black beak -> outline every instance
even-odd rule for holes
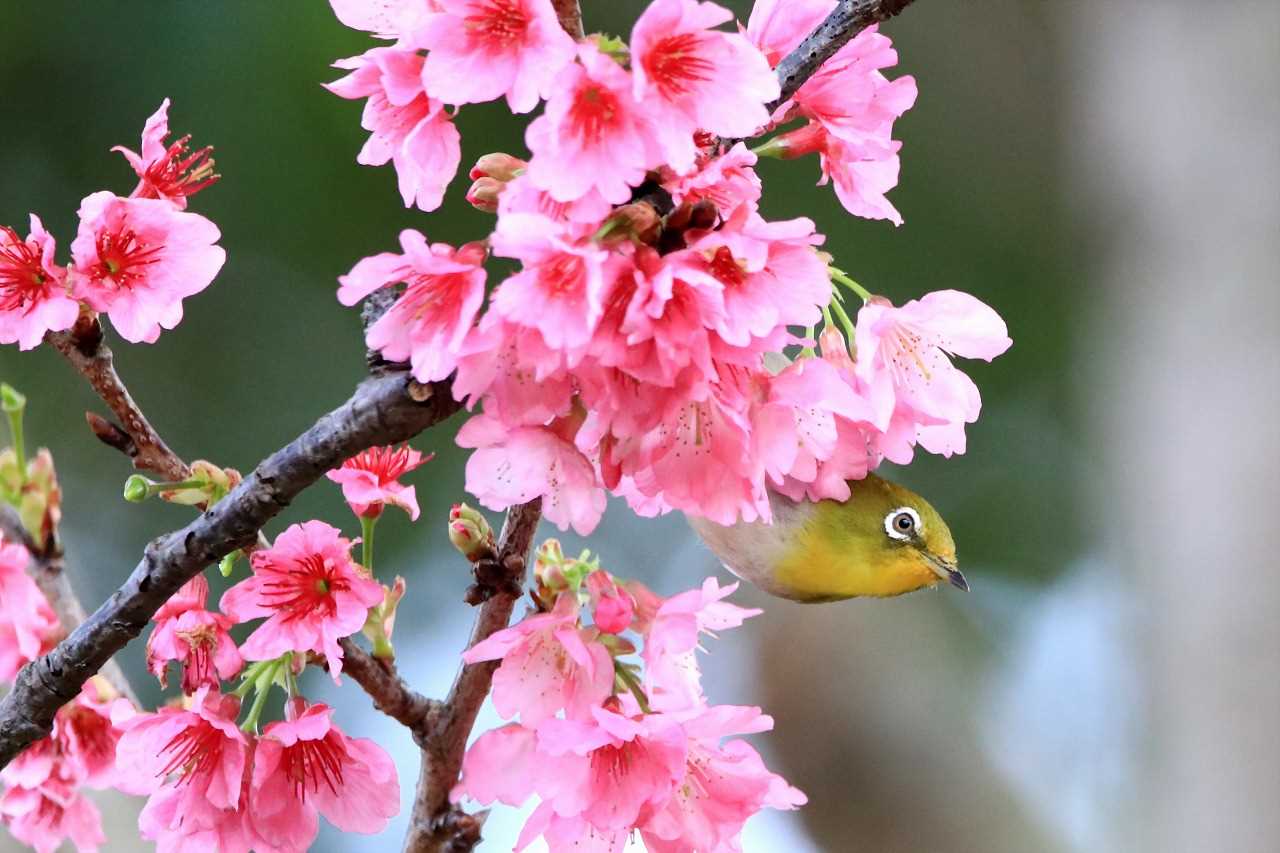
[[[956,567],[955,562],[936,557],[926,552],[924,556],[940,579],[944,579],[953,586],[963,591],[969,591],[969,586],[963,575]]]
[[[961,572],[957,569],[949,569],[947,579],[952,586],[964,591],[969,591],[969,585]]]

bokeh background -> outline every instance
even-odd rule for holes
[[[757,817],[744,838],[747,851],[1233,851],[1280,850],[1280,574],[1272,536],[1280,470],[1276,425],[1280,367],[1280,5],[1259,2],[927,0],[887,26],[922,94],[896,133],[904,142],[901,186],[890,196],[907,218],[902,228],[845,216],[809,161],[765,164],[767,216],[813,216],[842,267],[897,302],[943,286],[974,292],[1007,317],[1015,347],[992,365],[969,364],[986,402],[965,457],[922,460],[894,474],[929,496],[950,521],[973,593],[946,590],[889,601],[798,606],[743,589],[737,600],[766,612],[710,646],[707,685],[715,701],[764,705],[778,727],[755,741],[812,802],[799,813]],[[455,244],[485,233],[489,221],[463,203],[466,180],[455,182],[440,213],[402,209],[391,170],[357,167],[360,106],[324,92],[332,60],[364,51],[370,40],[339,25],[323,2],[103,3],[0,3],[0,221],[21,227],[32,210],[68,245],[80,197],[104,188],[128,192],[133,174],[109,146],[136,144],[143,121],[167,95],[174,129],[216,146],[222,182],[194,204],[221,227],[230,260],[212,288],[187,302],[187,320],[152,346],[116,346],[120,371],[176,451],[247,470],[347,395],[363,371],[357,315],[335,302],[335,278],[362,256],[391,248],[403,226]],[[65,493],[64,534],[77,585],[92,608],[128,573],[146,541],[189,518],[182,507],[124,504],[125,460],[92,440],[81,413],[103,407],[51,349],[0,349],[0,376],[29,395],[28,442],[54,450]],[[396,632],[402,673],[428,695],[446,691],[471,617],[459,600],[468,574],[443,537],[445,512],[462,494],[464,456],[451,443],[455,420],[414,442],[438,458],[414,476],[425,518],[414,526],[393,512],[379,528],[380,566],[407,575],[410,593]],[[615,504],[589,543],[610,568],[670,594],[719,569],[678,516],[643,521]],[[339,691],[313,673],[307,690],[334,704],[347,731],[376,738],[397,754],[406,804],[417,773],[416,749],[351,683]],[[463,111],[464,162],[492,149],[523,153],[519,126],[492,104]],[[336,488],[323,483],[304,495],[275,526],[315,517],[354,528]],[[137,851],[136,800],[103,798],[112,851]],[[584,1],[588,29],[625,33],[642,3]],[[404,817],[377,839],[322,832],[316,850],[398,850]],[[483,850],[509,849],[520,816],[496,809]],[[149,701],[162,699],[135,643],[121,660]]]

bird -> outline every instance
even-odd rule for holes
[[[904,487],[871,473],[863,479],[851,482],[848,500],[796,501],[770,490],[771,522],[756,521],[722,525],[694,516],[687,517],[694,530],[728,570],[775,596],[805,603],[829,602],[858,597],[892,597],[945,582],[967,592],[968,583],[957,567],[955,546],[951,531],[938,512],[923,498]]]

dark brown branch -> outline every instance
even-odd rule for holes
[[[347,638],[339,641],[344,653],[343,672],[359,684],[371,698],[375,708],[401,723],[409,729],[417,742],[421,743],[428,735],[428,718],[437,708],[439,703],[423,696],[409,687],[397,673],[392,662],[384,662],[375,658],[355,643],[353,639]]]
[[[769,105],[770,112],[787,100],[830,58],[859,32],[872,24],[885,21],[899,14],[913,0],[839,0],[838,4],[818,28],[780,62],[776,69],[782,91],[778,99]]]
[[[585,36],[580,8],[579,0],[551,0],[561,27],[572,37],[577,41]]]
[[[59,545],[52,543],[42,549],[31,537],[12,507],[0,505],[0,530],[7,541],[23,544],[31,555],[27,571],[47,600],[58,618],[63,636],[68,635],[85,620],[86,616],[83,606],[72,588],[65,568],[64,555]],[[112,658],[103,665],[101,673],[119,693],[137,704],[136,696],[119,665]]]
[[[467,741],[480,708],[488,694],[497,661],[465,665],[457,676],[446,701],[436,706],[431,713],[428,736],[419,743],[423,747],[422,767],[409,829],[404,846],[405,853],[460,853],[471,850],[480,840],[479,831],[482,820],[449,805],[448,794],[459,776]],[[504,568],[511,583],[520,585],[541,512],[541,500],[537,500],[511,508],[500,534],[496,564]],[[468,646],[473,646],[507,626],[518,597],[507,590],[493,595],[481,605]]]
[[[170,481],[182,481],[191,476],[191,469],[165,443],[136,404],[115,370],[112,350],[104,343],[102,327],[97,320],[82,316],[70,331],[49,333],[46,338],[87,380],[118,420],[119,427],[97,416],[87,415],[90,427],[100,439],[131,457],[135,468],[151,471]],[[119,434],[121,428],[130,441],[126,443]]]
[[[52,652],[22,669],[12,689],[0,702],[0,766],[6,765],[22,748],[48,734],[54,715],[107,660],[140,633],[157,609],[194,575],[229,552],[255,542],[259,530],[291,502],[298,493],[346,459],[368,447],[404,441],[452,414],[458,408],[446,385],[426,386],[432,391],[422,403],[410,397],[408,374],[392,373],[366,379],[347,402],[325,416],[295,440],[266,459],[227,496],[182,529],[155,539],[146,547],[143,558],[124,585]]]

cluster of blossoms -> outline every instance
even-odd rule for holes
[[[80,204],[78,232],[70,247],[71,263],[64,266],[55,262],[56,243],[35,214],[30,215],[29,235],[24,239],[12,228],[0,225],[0,343],[16,343],[24,350],[37,346],[47,333],[71,329],[81,313],[105,312],[120,335],[130,342],[156,342],[161,329],[172,329],[182,320],[182,300],[207,288],[225,262],[225,251],[216,244],[221,232],[207,218],[185,210],[188,197],[216,181],[210,147],[189,151],[189,135],[167,145],[169,100],[165,100],[144,126],[140,153],[117,146],[137,174],[138,184],[127,198],[104,190],[85,197]]]
[[[472,647],[463,656],[468,663],[500,659],[492,686],[496,711],[515,722],[481,735],[468,750],[453,798],[521,805],[535,795],[540,800],[515,846],[520,851],[541,835],[552,850],[621,851],[628,837],[637,833],[650,851],[736,852],[744,822],[762,808],[792,809],[806,802],[804,795],[768,769],[754,748],[736,736],[770,730],[773,721],[756,707],[710,705],[702,692],[696,652],[701,635],[736,627],[756,612],[723,601],[737,586],[722,587],[712,578],[700,587],[663,600],[638,582],[616,579],[586,555],[567,560],[554,539],[539,548],[536,570],[538,611]],[[638,662],[623,660],[638,653],[631,635],[641,642]]]
[[[476,412],[458,433],[458,444],[472,449],[466,486],[487,508],[500,509],[541,496],[546,518],[584,534],[594,529],[612,492],[644,516],[677,509],[722,523],[770,519],[767,490],[837,500],[882,460],[908,461],[917,446],[946,455],[965,451],[965,429],[981,408],[977,389],[949,356],[993,358],[1010,344],[1002,319],[978,299],[953,291],[939,291],[899,308],[869,294],[831,264],[811,220],[768,221],[761,213],[757,157],[819,153],[821,169],[850,213],[901,221],[883,193],[897,182],[898,160],[892,122],[914,103],[914,81],[883,77],[897,54],[875,27],[863,31],[782,104],[773,66],[835,7],[835,0],[757,3],[745,28],[724,30],[732,15],[717,4],[695,0],[654,0],[640,16],[627,43],[603,35],[574,40],[559,27],[550,0],[445,0],[370,4],[332,0],[341,21],[394,42],[336,64],[351,73],[329,86],[342,97],[367,99],[363,124],[372,134],[358,162],[395,164],[405,202],[434,209],[459,165],[458,133],[447,108],[502,98],[519,114],[546,105],[526,130],[529,159],[494,153],[476,162],[469,200],[498,217],[488,238],[455,248],[406,229],[399,250],[364,258],[340,281],[339,300],[351,306],[378,289],[402,286],[393,305],[368,331],[367,343],[390,361],[408,362],[421,383],[452,377],[452,393]],[[519,261],[520,270],[489,289],[485,264],[490,255]],[[782,131],[753,150],[737,140],[776,129]],[[842,305],[851,294],[863,298],[855,322]],[[822,326],[822,357],[812,346]]]

